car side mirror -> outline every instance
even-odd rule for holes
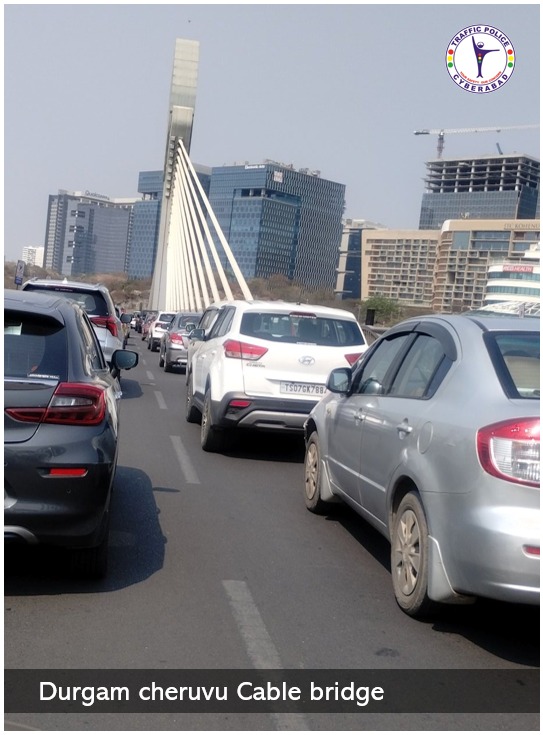
[[[122,313],[120,317],[121,322],[127,324],[125,323],[130,323],[132,319],[132,314]]]
[[[186,334],[190,334],[196,329],[196,325],[193,323],[187,323],[185,326],[185,331],[188,333]]]
[[[352,372],[351,368],[343,367],[345,368],[336,368],[329,375],[326,386],[332,393],[344,394],[348,393],[351,387],[352,379]]]
[[[136,366],[139,360],[139,353],[132,351],[122,349],[124,350],[115,350],[112,355],[111,362],[111,367],[120,370],[128,370]]]

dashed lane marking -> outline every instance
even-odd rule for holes
[[[223,580],[223,585],[228,596],[233,613],[250,660],[256,669],[274,669],[279,670],[283,668],[278,652],[269,634],[254,600],[246,583],[242,581],[230,580]],[[278,730],[310,730],[304,714],[288,713],[271,713]]]
[[[186,483],[189,484],[200,484],[200,481],[188,453],[183,444],[179,436],[170,436],[177,457]]]

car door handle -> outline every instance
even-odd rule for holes
[[[365,417],[365,412],[361,409],[359,409],[356,413],[354,419],[355,419],[355,423],[358,424],[362,421],[363,421]]]
[[[404,419],[401,424],[397,425],[397,429],[399,433],[409,434],[413,431],[413,427],[409,425],[408,420]]]

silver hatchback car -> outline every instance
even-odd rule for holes
[[[342,498],[391,542],[392,587],[399,606],[411,616],[424,616],[438,603],[467,603],[479,596],[506,601],[539,604],[540,580],[540,354],[539,319],[486,316],[475,314],[421,317],[398,324],[381,337],[352,369],[344,367],[332,371],[327,382],[328,393],[312,411],[305,425],[306,449],[304,495],[308,509],[319,514],[330,511],[332,502]]]

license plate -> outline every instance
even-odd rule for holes
[[[306,395],[313,395],[322,396],[326,393],[326,389],[325,385],[306,383],[284,382],[280,382],[280,392],[282,393]]]

